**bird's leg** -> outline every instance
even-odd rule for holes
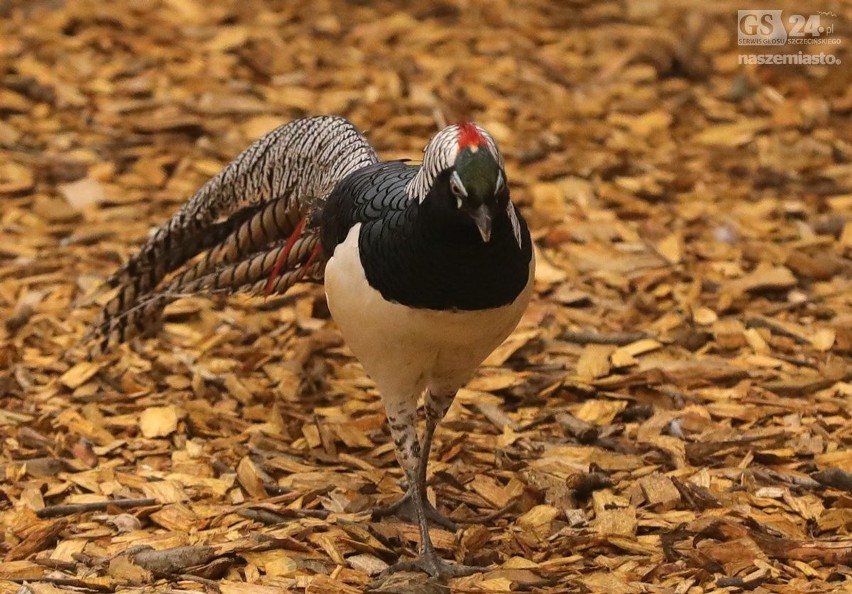
[[[434,432],[438,424],[444,416],[453,399],[454,394],[447,397],[436,397],[428,390],[425,399],[426,425],[417,461],[416,472],[417,479],[413,481],[408,477],[408,487],[404,495],[395,502],[387,506],[374,509],[371,518],[376,519],[392,515],[400,515],[413,522],[417,520],[416,510],[414,502],[414,493],[419,483],[423,488],[425,505],[424,512],[428,520],[452,532],[457,531],[457,524],[437,510],[425,495],[427,469]]]
[[[427,470],[434,433],[438,425],[445,415],[455,396],[455,392],[445,396],[433,394],[431,390],[427,390],[424,401],[425,413],[425,427],[420,456],[417,468],[417,478],[413,488],[421,490],[425,516],[452,531],[456,530],[455,523],[438,511],[428,500],[426,493],[426,482]]]
[[[373,511],[373,519],[394,514],[403,509],[411,499],[413,483],[411,477],[416,474],[421,456],[421,449],[417,433],[416,399],[396,401],[385,400],[385,406],[391,434],[397,459],[405,473],[409,486],[407,493],[397,502],[386,508],[379,508]]]
[[[409,483],[410,499],[414,508],[420,535],[419,557],[412,562],[400,562],[391,567],[389,571],[394,571],[418,569],[424,571],[434,577],[458,577],[483,571],[486,568],[452,564],[442,559],[434,548],[429,531],[428,512],[430,505],[426,496],[426,473],[433,434],[439,422],[443,417],[452,401],[452,396],[445,399],[437,399],[429,391],[426,398],[426,427],[422,447],[418,447],[416,464],[409,466],[403,464]],[[395,425],[391,424],[392,435]],[[394,444],[398,445],[395,437]]]

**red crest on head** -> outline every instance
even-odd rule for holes
[[[459,122],[458,125],[459,136],[458,138],[459,150],[469,147],[478,147],[486,144],[486,140],[479,131],[476,126],[469,122]]]

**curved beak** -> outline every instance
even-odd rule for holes
[[[480,233],[483,242],[488,243],[490,240],[492,224],[491,215],[487,206],[483,204],[472,213],[470,213]]]

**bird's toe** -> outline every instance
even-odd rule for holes
[[[414,504],[412,491],[408,490],[402,497],[390,505],[374,508],[371,513],[371,517],[374,521],[390,516],[395,516],[403,518],[413,523],[417,523],[417,517],[416,508]],[[458,529],[457,524],[452,520],[443,514],[433,505],[426,500],[424,507],[424,512],[427,519],[436,525],[455,533]]]
[[[490,568],[479,566],[471,566],[449,562],[441,558],[433,549],[423,553],[414,560],[401,561],[393,565],[386,570],[387,574],[403,571],[422,571],[434,578],[445,579],[468,576],[486,571]]]

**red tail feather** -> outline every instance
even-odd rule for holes
[[[296,242],[302,234],[306,221],[306,217],[303,217],[298,224],[288,239],[285,245],[280,252],[266,285],[264,291],[264,297],[268,297],[271,292],[274,282],[286,261]]]
[[[304,265],[301,270],[300,279],[316,260],[319,256],[322,250],[322,245],[318,242],[312,251],[308,259]]]

